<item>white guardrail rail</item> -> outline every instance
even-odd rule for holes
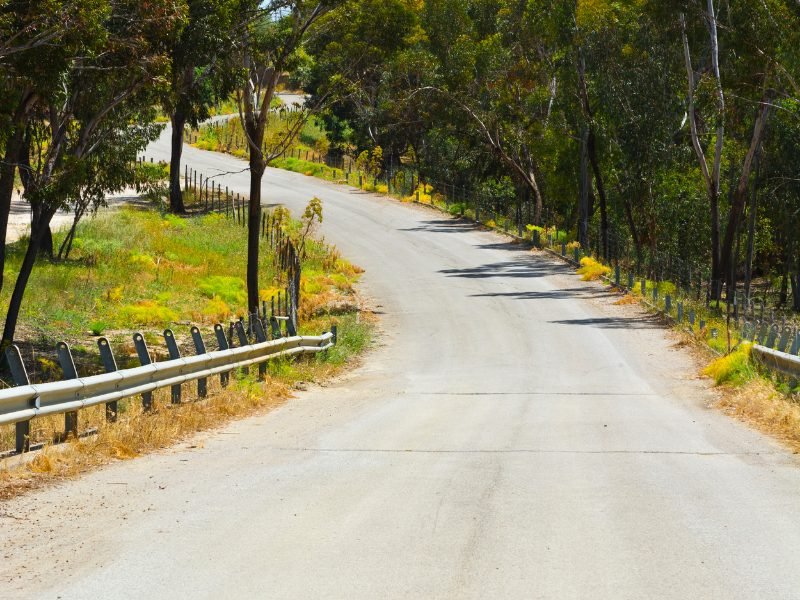
[[[142,333],[136,333],[133,337],[142,366],[116,371],[116,365],[107,340],[101,337],[98,341],[106,373],[85,377],[78,377],[68,345],[60,343],[57,349],[65,380],[40,384],[30,384],[17,346],[7,348],[6,354],[16,387],[0,390],[0,425],[17,423],[16,452],[22,452],[29,448],[30,421],[37,417],[56,414],[66,414],[65,433],[73,432],[77,436],[77,410],[106,403],[106,415],[109,420],[116,420],[117,401],[142,394],[145,410],[149,409],[152,402],[152,391],[171,386],[173,404],[181,401],[180,385],[198,380],[198,397],[206,396],[206,378],[220,374],[223,385],[227,384],[230,372],[259,364],[260,376],[266,375],[266,361],[280,357],[321,352],[330,349],[336,342],[336,329],[319,336],[292,336],[249,344],[242,323],[236,323],[241,346],[229,349],[222,325],[215,326],[220,350],[207,352],[196,328],[191,328],[197,354],[181,358],[171,329],[164,332],[171,360],[151,363]],[[255,339],[267,340],[260,327]]]
[[[800,357],[756,344],[752,349],[752,357],[759,363],[769,368],[780,372],[796,380],[800,380]]]

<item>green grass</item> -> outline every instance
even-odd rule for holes
[[[208,326],[246,313],[246,294],[244,284],[246,260],[246,230],[220,214],[181,218],[141,209],[124,208],[83,222],[79,227],[70,260],[62,262],[40,261],[35,267],[21,310],[18,339],[49,345],[60,339],[79,340],[91,335],[125,332],[138,328],[150,329],[157,333],[164,328],[187,322]],[[312,319],[323,313],[325,306],[351,296],[360,271],[341,258],[335,250],[312,240],[307,244],[308,255],[304,263],[303,286],[300,314]],[[265,243],[260,256],[261,298],[267,300],[287,285],[274,266],[270,251]],[[7,284],[0,295],[0,310],[6,310],[25,247],[24,240],[10,246],[5,276]],[[56,234],[56,245],[63,239],[64,232]],[[292,223],[287,229],[299,229],[298,223]]]

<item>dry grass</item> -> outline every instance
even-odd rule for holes
[[[334,324],[340,325],[338,344],[325,353],[289,359],[275,359],[268,363],[268,375],[264,381],[254,380],[257,367],[251,368],[249,377],[231,375],[229,386],[222,388],[219,377],[208,379],[208,398],[197,400],[195,382],[182,385],[183,404],[172,405],[168,388],[154,392],[154,411],[143,413],[140,396],[119,402],[117,423],[106,423],[104,405],[79,411],[80,431],[97,433],[54,446],[50,443],[64,431],[63,414],[31,420],[31,441],[45,444],[42,450],[0,461],[0,501],[21,494],[46,484],[69,478],[117,460],[128,460],[143,454],[167,448],[200,432],[218,428],[233,420],[270,410],[284,403],[290,397],[292,389],[304,389],[307,382],[325,382],[358,365],[362,354],[370,345],[376,326],[376,318],[369,312],[363,311],[355,314],[321,315],[302,323],[301,334],[316,334]],[[0,426],[0,448],[14,448],[14,425]]]
[[[615,305],[634,305],[639,303],[639,298],[632,294],[628,293],[623,296],[614,302]]]
[[[756,378],[739,387],[723,387],[718,406],[727,413],[754,426],[758,429],[779,439],[791,447],[795,453],[800,453],[800,403],[791,397],[781,393],[775,389],[772,383],[761,378]]]
[[[290,393],[289,385],[269,376],[264,382],[256,382],[251,379],[231,379],[228,388],[222,388],[218,379],[209,380],[209,396],[206,400],[170,405],[168,389],[155,393],[156,409],[148,413],[142,412],[140,398],[129,398],[121,408],[117,423],[105,423],[103,406],[80,411],[81,428],[94,428],[98,433],[57,446],[46,446],[40,451],[18,458],[8,459],[5,466],[0,467],[0,500],[12,497],[49,483],[71,477],[117,460],[128,460],[148,452],[166,448],[199,432],[217,428],[235,418],[271,409],[285,402]],[[32,424],[41,430],[48,429],[55,433],[63,427],[63,416],[35,419]],[[188,384],[184,393],[189,393]]]

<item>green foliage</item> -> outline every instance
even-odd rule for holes
[[[229,304],[238,305],[242,305],[246,300],[246,289],[244,280],[240,278],[227,276],[209,276],[198,281],[198,290],[205,296],[211,299],[218,298]]]

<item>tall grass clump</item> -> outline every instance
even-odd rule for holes
[[[703,370],[703,374],[708,376],[714,379],[716,385],[729,384],[727,385],[739,386],[745,384],[755,376],[756,372],[751,361],[751,353],[752,345],[748,343],[743,343],[730,353],[714,361]]]

